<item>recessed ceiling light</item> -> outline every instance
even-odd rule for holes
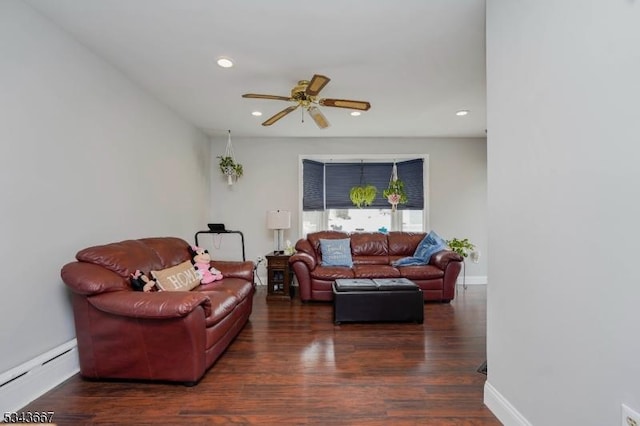
[[[459,116],[464,116],[468,115],[469,111],[467,110],[460,110],[456,112],[456,115]]]
[[[234,64],[232,60],[228,58],[224,57],[222,57],[217,59],[217,64],[221,67],[225,68],[229,68],[233,67]]]
[[[262,116],[262,112],[258,111],[254,111],[251,113],[252,115],[257,117]]]
[[[353,111],[349,114],[352,116],[360,116],[361,114],[361,112],[359,111]]]

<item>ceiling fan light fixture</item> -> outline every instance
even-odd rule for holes
[[[314,106],[315,107],[310,107],[308,110],[309,115],[310,115],[318,127],[322,129],[329,127],[329,124],[326,118],[318,108]]]
[[[230,68],[234,66],[234,62],[229,58],[225,57],[221,57],[216,60],[218,66],[219,66],[223,68]]]
[[[460,110],[456,112],[456,115],[459,116],[465,116],[469,114],[469,111],[467,110]]]
[[[360,116],[361,114],[361,112],[359,111],[353,111],[349,113],[351,114],[349,115],[356,117],[356,116]]]

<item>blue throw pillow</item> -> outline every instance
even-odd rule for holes
[[[320,239],[320,246],[322,257],[322,266],[344,266],[351,267],[353,264],[350,247],[350,239]]]
[[[422,260],[426,263],[428,263],[432,255],[447,248],[446,240],[444,240],[433,231],[431,231],[419,244],[417,247],[413,257],[418,258]]]

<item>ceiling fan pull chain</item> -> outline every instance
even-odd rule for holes
[[[301,108],[301,122],[304,123],[304,108]]]

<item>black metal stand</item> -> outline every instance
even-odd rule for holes
[[[225,230],[215,231],[207,230],[203,230],[205,231],[200,231],[196,232],[195,237],[194,236],[196,246],[199,246],[198,237],[198,235],[203,234],[239,234],[241,238],[242,250],[242,260],[246,262],[245,249],[244,236],[242,232],[241,231]]]

